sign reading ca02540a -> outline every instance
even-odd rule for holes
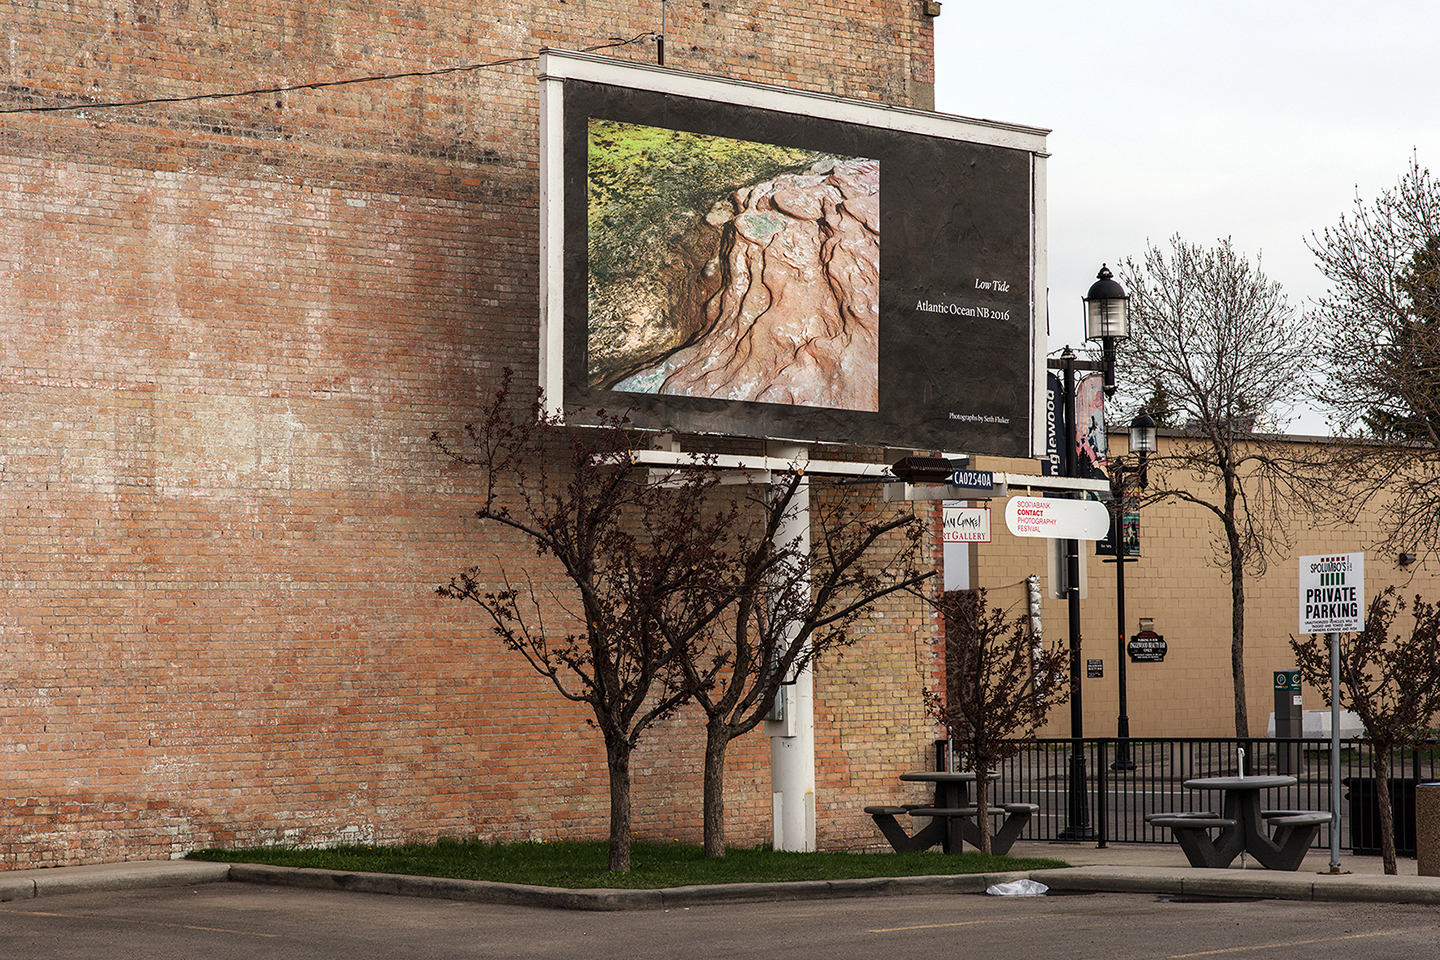
[[[1365,613],[1364,580],[1364,553],[1352,553],[1301,557],[1299,563],[1299,598],[1300,630],[1301,634],[1356,632],[1363,629]]]

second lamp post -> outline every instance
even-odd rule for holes
[[[1119,715],[1117,721],[1116,758],[1111,769],[1130,770],[1136,768],[1129,749],[1129,724],[1127,702],[1127,660],[1125,597],[1125,564],[1131,561],[1129,539],[1125,527],[1125,513],[1128,489],[1126,457],[1116,459],[1111,466],[1113,503],[1112,541],[1115,552],[1117,599],[1116,603],[1118,638],[1118,687]],[[1142,491],[1148,486],[1147,459],[1156,450],[1156,424],[1148,414],[1142,411],[1129,425],[1129,455],[1138,456],[1138,464],[1133,474],[1135,482]]]
[[[1070,644],[1071,734],[1071,753],[1069,762],[1067,826],[1057,834],[1062,839],[1091,839],[1096,835],[1089,818],[1088,781],[1083,739],[1082,652],[1080,617],[1080,586],[1079,541],[1069,538],[1063,545],[1066,562]],[[1098,368],[1102,372],[1105,395],[1109,398],[1115,391],[1115,344],[1129,336],[1128,295],[1104,264],[1083,300],[1086,318],[1086,340],[1101,340],[1104,358]],[[1066,440],[1065,475],[1073,479],[1076,474],[1076,456],[1075,373],[1076,369],[1097,370],[1097,364],[1079,361],[1067,345],[1059,361],[1050,361],[1049,366],[1064,371],[1063,398]]]

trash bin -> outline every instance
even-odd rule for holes
[[[1440,782],[1427,782],[1418,784],[1416,798],[1416,829],[1418,876],[1440,876]]]
[[[1346,796],[1349,801],[1349,821],[1352,852],[1357,855],[1380,855],[1382,843],[1378,794],[1375,777],[1349,777],[1342,780],[1348,791]],[[1391,800],[1396,856],[1414,856],[1416,852],[1415,800],[1417,780],[1405,778],[1389,778],[1387,782]]]

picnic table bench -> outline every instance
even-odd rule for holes
[[[884,837],[897,852],[923,850],[938,845],[948,853],[960,854],[966,841],[978,849],[981,844],[978,806],[970,802],[968,786],[976,780],[973,772],[906,772],[900,780],[935,783],[935,801],[929,804],[871,805],[865,807]],[[987,807],[990,816],[1003,816],[1004,820],[991,837],[991,851],[997,854],[1006,854],[1037,810],[1039,805],[1025,803],[998,803]],[[912,834],[896,818],[905,815],[931,821]]]
[[[1297,779],[1287,776],[1242,776],[1192,779],[1183,784],[1189,789],[1222,791],[1222,812],[1192,811],[1146,815],[1146,823],[1170,829],[1191,864],[1197,867],[1226,868],[1242,853],[1249,853],[1266,868],[1293,871],[1298,869],[1321,826],[1332,821],[1331,812],[1283,809],[1261,809],[1260,794],[1267,789],[1293,785]],[[1212,838],[1211,831],[1219,829],[1219,834]]]
[[[1170,829],[1192,867],[1226,868],[1234,857],[1225,858],[1210,837],[1209,831],[1217,828],[1226,829],[1235,827],[1236,820],[1221,817],[1217,814],[1205,812],[1182,815],[1146,815],[1146,822],[1156,826]]]

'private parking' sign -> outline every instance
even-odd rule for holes
[[[1364,579],[1364,553],[1301,557],[1299,568],[1300,634],[1355,632],[1363,630],[1365,614]]]

